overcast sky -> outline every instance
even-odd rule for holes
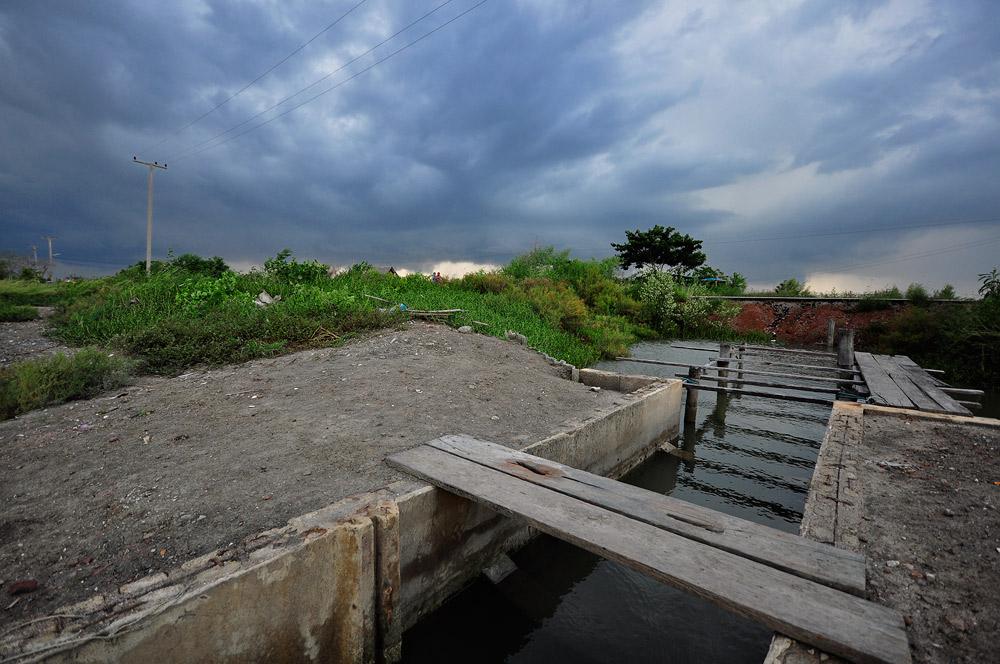
[[[609,256],[626,231],[668,224],[703,241],[709,264],[767,287],[791,276],[824,290],[867,289],[920,282],[933,290],[951,282],[964,294],[975,294],[978,274],[1000,266],[1000,4],[996,0],[603,2],[580,0],[457,0],[417,0],[95,1],[3,0],[0,17],[0,248],[48,254],[43,236],[56,236],[57,275],[110,273],[145,258],[147,170],[131,158],[169,164],[155,173],[153,253],[219,255],[244,270],[287,247],[298,257],[342,265],[361,260],[424,271],[503,263],[539,242],[584,258]]]

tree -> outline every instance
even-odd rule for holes
[[[645,231],[625,231],[627,242],[622,244],[610,243],[620,257],[622,269],[627,269],[633,265],[640,269],[648,265],[658,271],[669,269],[678,274],[684,271],[696,268],[706,262],[706,255],[700,251],[703,242],[681,234],[672,227],[665,228],[656,224],[652,229]]]

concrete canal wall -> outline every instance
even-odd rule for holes
[[[242,543],[242,556],[227,561],[211,552],[168,573],[160,573],[119,588],[113,613],[96,610],[107,606],[109,597],[101,596],[64,609],[59,616],[46,619],[26,642],[0,644],[0,655],[23,661],[70,662],[365,662],[394,661],[400,657],[402,632],[478,575],[496,556],[527,541],[533,534],[529,528],[464,499],[417,481],[403,481],[366,494],[357,495],[290,521],[287,526],[256,535]],[[682,383],[584,369],[579,372],[579,381],[595,387],[628,391],[624,404],[570,425],[561,432],[524,449],[532,454],[592,472],[618,477],[653,453],[658,444],[679,434]]]

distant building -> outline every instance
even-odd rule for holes
[[[393,266],[376,266],[375,268],[379,273],[386,274],[390,274],[394,276],[399,276]]]

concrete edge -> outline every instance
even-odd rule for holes
[[[1000,421],[990,418],[932,413],[922,411],[837,401],[833,407],[810,484],[800,529],[800,535],[855,552],[861,552],[861,543],[857,536],[864,512],[864,499],[859,490],[859,476],[862,460],[860,450],[864,434],[864,418],[867,414],[897,418],[901,420],[923,420],[960,423],[995,428],[1000,427]],[[845,660],[813,648],[779,633],[775,633],[763,664],[847,664]]]
[[[402,481],[365,494],[358,494],[290,520],[286,526],[250,536],[233,547],[213,551],[173,569],[144,578],[62,609],[55,615],[28,623],[0,637],[0,660],[88,662],[123,661],[279,661],[392,662],[400,658],[402,632],[479,574],[499,554],[525,543],[533,534],[530,529],[489,509],[417,481]],[[680,381],[641,377],[636,381],[610,378],[611,372],[597,372],[598,380],[614,381],[618,387],[642,385],[619,406],[598,412],[525,449],[545,458],[617,477],[654,452],[658,443],[678,435],[682,389]]]

